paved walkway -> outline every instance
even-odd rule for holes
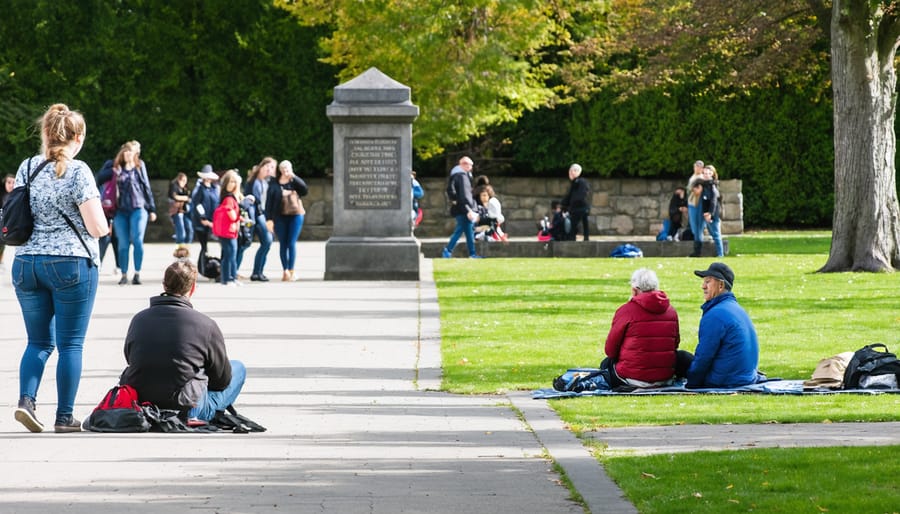
[[[422,260],[422,282],[324,282],[324,242],[300,244],[299,282],[250,283],[236,289],[202,281],[194,298],[195,307],[216,319],[225,333],[231,357],[245,361],[249,378],[238,404],[239,410],[270,429],[264,434],[30,434],[12,419],[18,390],[18,364],[26,336],[7,270],[0,279],[0,385],[7,414],[0,414],[0,512],[157,512],[161,511],[335,513],[583,513],[544,457],[548,452],[564,469],[591,512],[636,512],[577,439],[567,431],[545,401],[533,401],[526,391],[503,396],[463,396],[440,393],[439,317],[430,260]],[[122,342],[131,316],[161,291],[161,272],[171,260],[172,245],[153,244],[146,247],[141,286],[117,286],[118,276],[103,274],[85,351],[83,376],[75,415],[86,416],[123,369]],[[682,426],[651,429],[615,429],[591,435],[625,451],[686,448],[671,432]],[[812,440],[824,428],[838,427],[829,444],[843,444],[864,425],[814,425],[814,431],[775,433],[794,424],[747,427],[757,446]],[[714,427],[694,427],[693,447],[744,447],[736,426]],[[50,360],[38,398],[38,419],[52,425],[55,402],[55,357]],[[898,424],[878,424],[866,444],[897,444]],[[267,265],[268,276],[280,277],[276,245]],[[255,246],[245,254],[243,274],[252,261]]]
[[[455,513],[583,513],[544,457],[544,448],[503,396],[461,396],[439,392],[440,362],[437,300],[428,260],[423,260],[423,282],[324,282],[324,243],[301,243],[297,283],[249,283],[239,289],[202,281],[194,297],[195,307],[217,319],[225,335],[231,357],[245,361],[249,379],[236,407],[270,429],[265,434],[78,434],[28,433],[12,417],[18,390],[18,364],[25,341],[24,324],[6,271],[0,281],[0,383],[6,409],[0,417],[0,512],[156,512],[160,511],[334,513],[450,512]],[[104,272],[87,340],[76,417],[86,416],[123,369],[122,342],[131,316],[161,291],[162,270],[171,260],[172,245],[147,245],[141,286],[117,286],[117,277]],[[55,355],[49,362],[39,394],[37,413],[42,422],[52,426],[55,400]],[[269,277],[280,277],[276,244],[267,267]],[[611,505],[631,506],[610,486]],[[243,269],[252,264],[253,248],[245,255]],[[554,431],[567,435],[557,419]],[[576,450],[581,448],[572,437],[568,443]],[[593,460],[581,449],[584,463]]]

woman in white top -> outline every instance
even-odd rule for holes
[[[34,230],[29,240],[17,249],[12,269],[12,280],[22,312],[28,337],[27,345],[21,360],[19,400],[14,418],[32,432],[42,432],[43,424],[36,418],[35,403],[46,362],[56,348],[59,352],[56,374],[57,404],[54,428],[57,433],[81,431],[81,422],[73,417],[75,398],[81,378],[83,345],[98,286],[99,245],[98,238],[107,234],[109,227],[100,203],[100,196],[92,172],[85,162],[73,159],[81,150],[86,134],[86,126],[82,115],[63,104],[55,104],[49,108],[40,121],[42,144],[41,153],[22,161],[16,176],[16,185],[24,184],[26,175],[40,169],[31,181],[30,202],[34,218]]]

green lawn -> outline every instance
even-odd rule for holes
[[[663,258],[599,259],[450,259],[433,261],[441,312],[444,389],[461,393],[487,393],[550,387],[552,379],[569,367],[597,366],[603,355],[603,344],[615,309],[628,299],[630,274],[639,267],[654,268],[679,315],[683,349],[694,351],[702,301],[701,281],[692,271],[706,268],[714,259]],[[826,262],[831,238],[828,232],[764,232],[729,238],[730,255],[724,259],[736,272],[734,293],[754,321],[760,340],[760,367],[769,377],[808,379],[819,359],[876,342],[885,343],[893,352],[900,350],[899,274],[815,273]],[[602,457],[612,476],[644,512],[895,512],[900,500],[897,481],[882,481],[897,465],[885,455],[896,455],[896,448],[829,450],[761,450],[654,457]],[[591,397],[549,402],[576,433],[607,427],[651,424],[876,421],[900,421],[900,395],[769,396],[765,395],[685,395],[676,397]],[[667,480],[651,479],[635,471],[653,469],[650,474]],[[826,480],[808,470],[841,478]],[[692,484],[701,496],[686,494]],[[669,477],[684,475],[684,481],[675,483]],[[772,480],[759,480],[761,474],[772,474]],[[869,478],[859,468],[871,470]]]

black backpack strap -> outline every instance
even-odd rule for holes
[[[60,210],[61,215],[70,227],[75,233],[82,245],[88,253],[88,263],[89,267],[93,267],[94,263],[93,260],[93,256],[88,246],[72,220],[64,213]]]

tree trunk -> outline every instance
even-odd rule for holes
[[[900,266],[900,208],[898,204],[895,174],[896,137],[894,131],[896,72],[894,68],[896,41],[879,45],[879,17],[865,6],[873,3],[834,0],[831,27],[832,75],[834,98],[834,175],[835,199],[832,242],[828,260],[819,272],[864,271],[892,271]]]

